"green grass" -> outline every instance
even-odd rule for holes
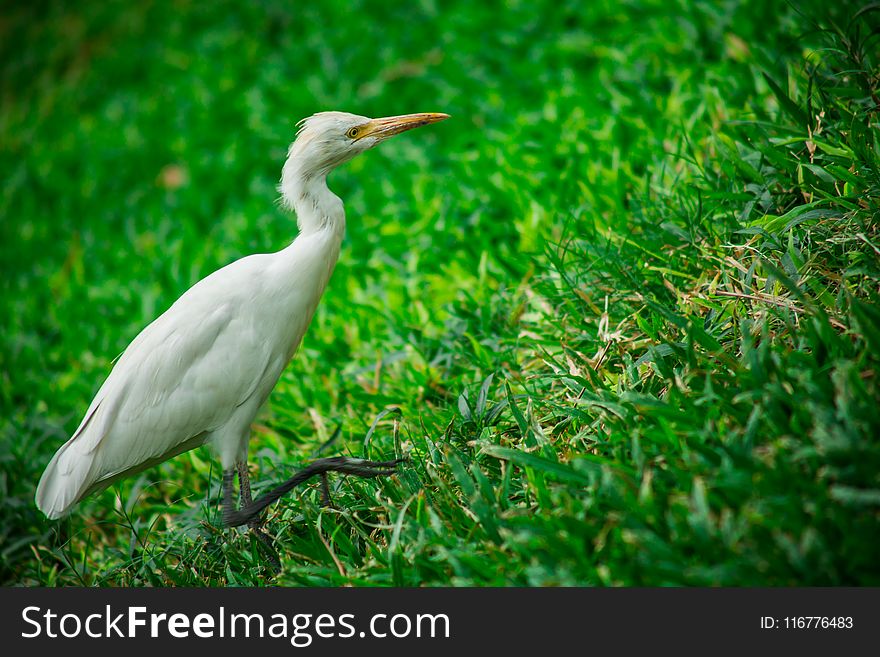
[[[6,10],[0,26],[3,101],[0,122],[2,296],[0,369],[0,576],[5,584],[44,585],[880,585],[880,420],[877,372],[880,349],[880,144],[877,12],[835,3],[643,1],[620,3],[411,3],[391,11],[380,2],[258,3],[97,4],[75,11],[58,2]],[[285,567],[273,580],[259,544],[246,533],[222,530],[218,517],[219,471],[208,448],[185,454],[85,502],[70,520],[48,523],[33,506],[33,492],[46,461],[72,431],[116,357],[136,333],[198,279],[244,254],[280,249],[294,237],[295,219],[277,206],[276,182],[297,119],[326,108],[377,116],[415,111],[448,111],[454,119],[392,141],[334,174],[330,185],[347,202],[348,232],[338,268],[302,347],[253,428],[251,477],[264,489],[318,454],[411,455],[412,463],[394,480],[334,479],[336,510],[321,508],[318,489],[309,486],[273,507],[267,519]]]

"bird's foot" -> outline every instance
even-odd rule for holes
[[[397,466],[408,459],[403,458],[386,461],[376,461],[341,456],[319,459],[311,463],[287,481],[261,497],[253,503],[235,511],[230,506],[223,509],[223,523],[230,527],[249,523],[264,509],[295,487],[314,476],[322,476],[322,492],[323,502],[329,503],[329,487],[326,481],[326,473],[335,472],[367,478],[395,475]]]
[[[398,465],[409,459],[403,458],[387,461],[376,461],[347,457],[332,457],[315,461],[308,466],[309,468],[319,464],[323,473],[334,471],[366,478],[371,478],[396,474]]]

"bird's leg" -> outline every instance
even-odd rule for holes
[[[242,508],[252,505],[252,497],[248,469],[246,463],[240,463],[235,467],[238,475],[240,492],[240,500],[239,504]],[[251,527],[258,524],[256,520],[252,520],[248,527]]]
[[[228,526],[238,526],[248,523],[264,509],[295,487],[314,476],[319,475],[326,478],[326,473],[333,471],[366,478],[392,475],[396,473],[396,466],[407,459],[397,459],[389,461],[373,461],[339,456],[321,459],[314,461],[281,485],[270,491],[251,504],[236,511],[224,505],[224,523]],[[327,491],[329,499],[329,486]]]
[[[323,507],[332,508],[332,503],[327,475],[326,473],[320,473],[321,483],[321,506]]]
[[[235,473],[233,469],[228,469],[223,472],[222,488],[223,492],[222,514],[224,518],[234,512],[234,503],[233,499],[234,483],[234,477]]]
[[[281,565],[271,537],[262,528],[262,523],[255,515],[246,523],[253,534],[268,550],[268,557],[276,574],[281,571]],[[253,502],[252,498],[247,462],[241,462],[236,466],[239,481],[240,495],[240,508],[245,509],[251,506]]]

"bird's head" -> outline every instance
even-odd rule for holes
[[[344,112],[331,111],[318,113],[301,121],[296,139],[290,147],[288,162],[295,163],[300,174],[327,174],[331,170],[392,136],[408,130],[446,119],[449,115],[440,113],[420,113],[373,119]]]

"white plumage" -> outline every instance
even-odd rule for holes
[[[375,119],[338,112],[325,112],[306,119],[289,151],[280,186],[283,201],[296,211],[300,233],[290,246],[276,253],[247,256],[217,271],[191,287],[167,311],[145,328],[125,350],[89,407],[79,427],[49,462],[37,488],[36,505],[50,518],[62,517],[82,498],[128,476],[207,442],[215,446],[225,473],[246,463],[250,425],[301,341],[337,261],[345,227],[343,204],[326,186],[326,176],[335,167],[396,133],[447,118],[442,114],[421,114]]]

